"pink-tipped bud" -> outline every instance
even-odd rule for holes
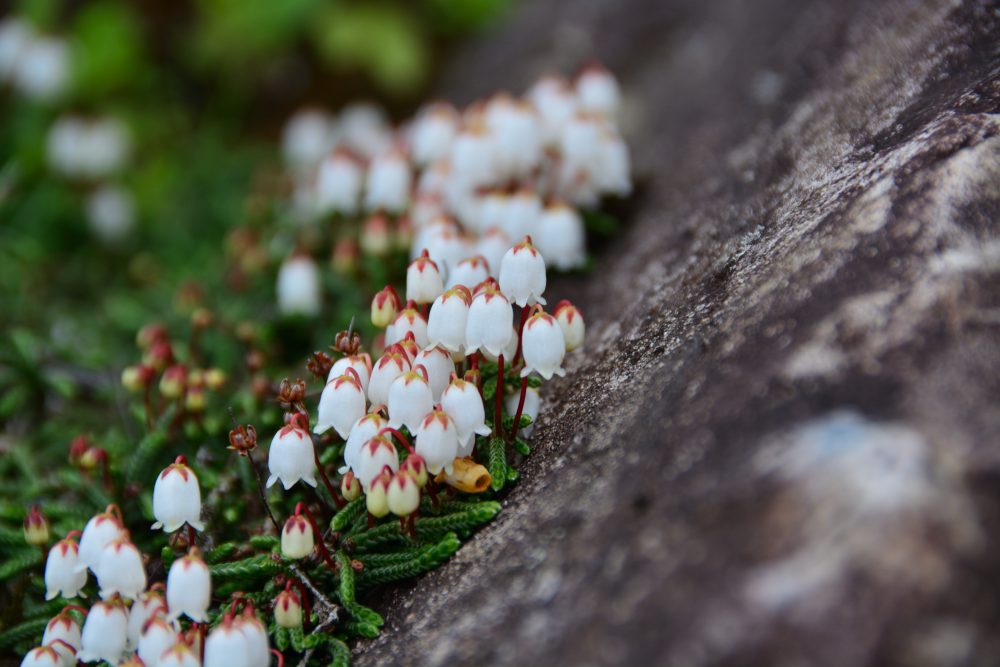
[[[393,322],[401,305],[398,297],[394,289],[388,285],[376,294],[372,301],[371,308],[371,320],[374,326],[380,328],[384,328]]]
[[[351,469],[342,477],[340,489],[343,496],[347,501],[352,501],[360,497],[362,490],[360,483]]]
[[[186,381],[186,370],[184,366],[180,365],[174,365],[165,370],[159,384],[160,393],[165,397],[169,399],[176,399],[183,395]]]
[[[47,544],[50,539],[50,527],[49,522],[38,506],[32,506],[26,516],[23,523],[23,528],[25,540],[30,546],[41,547]]]
[[[566,299],[555,305],[554,316],[563,333],[566,345],[566,351],[572,351],[579,348],[583,343],[585,335],[585,322],[579,309]]]
[[[283,590],[275,598],[273,606],[275,622],[279,626],[288,629],[293,629],[300,628],[303,624],[303,608],[298,594],[292,590]]]
[[[405,471],[401,470],[393,476],[387,490],[387,503],[389,511],[398,516],[408,516],[419,508],[420,502],[420,488],[415,479]]]
[[[385,516],[389,513],[388,496],[388,490],[390,483],[393,478],[393,474],[387,470],[375,477],[369,487],[366,498],[366,506],[369,513],[377,518],[381,518]]]
[[[312,528],[308,520],[303,515],[293,515],[284,524],[281,537],[281,553],[284,558],[295,560],[304,558],[311,554],[315,546],[315,539]]]
[[[410,475],[417,484],[418,487],[423,488],[426,484],[428,480],[428,475],[427,466],[422,456],[415,453],[411,453],[404,462],[401,467],[401,471]]]
[[[150,367],[141,364],[127,367],[122,371],[121,380],[123,387],[128,391],[134,393],[140,393],[144,391],[150,386],[155,375],[155,371]]]

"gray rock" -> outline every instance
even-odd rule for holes
[[[581,304],[589,325],[586,350],[571,357],[569,376],[548,386],[531,456],[497,520],[474,537],[446,567],[386,595],[387,625],[381,637],[358,647],[357,665],[910,665],[993,665],[1000,654],[1000,406],[1000,14],[987,2],[816,0],[568,0],[522,3],[507,26],[459,54],[442,87],[467,100],[505,86],[518,91],[549,68],[567,69],[596,55],[622,78],[640,192],[626,208],[622,235],[601,249],[593,276],[555,280],[548,292]]]

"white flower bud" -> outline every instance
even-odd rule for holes
[[[104,547],[119,537],[122,531],[122,525],[119,519],[108,510],[91,518],[85,526],[80,539],[77,561],[76,570],[83,571],[89,568],[95,572]]]
[[[35,36],[32,26],[24,20],[14,17],[9,17],[0,22],[0,80],[9,81],[13,76],[19,59],[24,50]]]
[[[354,423],[366,414],[366,398],[358,374],[353,372],[343,375],[328,382],[324,388],[319,401],[317,423],[314,429],[314,433],[321,434],[333,427],[341,438],[346,439]]]
[[[304,618],[303,609],[299,596],[295,591],[287,588],[276,596],[273,607],[275,621],[278,626],[288,629],[294,629],[302,627]]]
[[[317,471],[315,461],[313,442],[304,419],[297,415],[273,437],[268,454],[268,464],[270,475],[267,481],[268,488],[280,479],[285,490],[287,490],[300,480],[313,487],[317,484],[315,477]]]
[[[424,347],[428,344],[427,329],[427,322],[423,315],[418,311],[412,302],[408,302],[406,307],[399,313],[390,328],[386,333],[386,345],[392,345],[405,339],[408,333],[413,333],[416,344],[420,347]]]
[[[462,260],[450,271],[447,285],[447,289],[451,290],[459,286],[464,286],[471,289],[485,280],[490,277],[489,265],[486,259],[481,255],[476,255]]]
[[[200,661],[192,648],[182,642],[179,641],[162,653],[157,663],[157,667],[201,667]]]
[[[153,617],[144,624],[137,645],[137,650],[139,657],[147,667],[158,667],[160,657],[177,642],[177,635],[172,626],[163,617]]]
[[[268,636],[266,629],[251,609],[247,608],[242,616],[236,619],[236,624],[247,639],[247,667],[269,667],[271,658]]]
[[[384,210],[394,214],[404,211],[408,207],[412,185],[412,175],[410,167],[402,153],[396,150],[392,150],[376,157],[369,166],[365,199],[366,210]]]
[[[389,439],[381,436],[376,436],[367,442],[362,448],[358,455],[355,473],[363,489],[367,493],[372,482],[387,465],[394,473],[399,470],[399,463],[396,449]]]
[[[509,199],[501,226],[509,238],[518,239],[535,234],[537,229],[542,209],[542,201],[535,192],[524,188],[518,192]]]
[[[577,109],[577,102],[575,93],[566,80],[560,77],[550,76],[541,79],[528,91],[527,96],[532,102],[540,115],[542,120],[543,131],[542,135],[545,145],[552,146],[556,145],[563,125],[573,116]]]
[[[369,514],[377,518],[381,518],[385,516],[389,513],[388,499],[388,488],[393,475],[383,469],[383,472],[377,475],[370,484],[366,496],[366,508]]]
[[[533,371],[539,373],[546,381],[554,375],[564,376],[565,372],[561,366],[566,350],[566,345],[561,328],[553,317],[546,313],[539,311],[528,318],[523,331],[522,340],[522,350],[525,366],[521,373],[521,377],[526,377]]]
[[[601,134],[599,151],[601,157],[595,173],[595,186],[603,193],[621,196],[626,196],[632,192],[630,159],[628,148],[623,138],[616,132],[607,129]]]
[[[443,469],[449,474],[452,470],[452,463],[457,456],[458,448],[458,436],[453,419],[441,409],[437,408],[427,414],[420,422],[415,431],[415,450],[425,460],[428,471],[433,475],[437,474]]]
[[[159,616],[165,616],[167,612],[165,600],[159,591],[148,591],[140,595],[135,601],[130,609],[128,630],[129,646],[138,647],[143,633],[143,629],[148,621]]]
[[[471,298],[470,293],[463,285],[455,289],[450,289],[435,300],[431,307],[428,320],[427,333],[430,344],[443,347],[450,352],[460,352],[465,344],[465,332]]]
[[[560,176],[560,189],[572,193],[579,187],[581,179],[585,181],[590,180],[591,171],[599,167],[600,156],[600,138],[603,128],[601,122],[593,117],[582,114],[577,114],[563,125],[560,144],[564,168]]]
[[[538,388],[528,386],[526,391],[525,398],[525,402],[522,411],[522,415],[528,415],[533,422],[528,426],[519,430],[523,437],[528,438],[533,430],[539,414],[541,401]],[[511,415],[515,414],[518,406],[520,396],[518,392],[506,396],[504,400],[505,409]]]
[[[160,528],[169,533],[178,530],[186,523],[199,531],[204,531],[204,523],[200,520],[201,508],[201,496],[198,478],[182,457],[178,457],[177,461],[167,467],[157,476],[153,492],[153,511],[156,521],[151,528],[155,530]]]
[[[454,107],[448,104],[436,103],[421,110],[416,119],[411,130],[411,138],[413,159],[420,166],[426,165],[447,157],[451,148],[451,144],[458,132],[458,117]]]
[[[557,304],[554,310],[554,317],[562,330],[566,344],[566,352],[572,351],[578,348],[583,344],[585,333],[585,325],[583,317],[578,308],[568,301],[564,300]]]
[[[501,351],[506,361],[512,361],[517,350],[519,337],[517,330],[512,325],[510,337],[508,341]],[[494,363],[498,362],[499,355],[485,349],[481,351],[485,359]]]
[[[538,249],[545,261],[546,265],[561,270],[568,270],[582,266],[586,260],[586,234],[582,218],[576,210],[563,204],[558,203],[548,206],[540,216],[536,240]]]
[[[418,304],[432,303],[444,290],[442,275],[438,266],[429,256],[428,250],[424,249],[421,255],[412,261],[407,268],[406,281],[406,301],[412,301]]]
[[[39,646],[29,651],[24,657],[21,663],[21,667],[65,667],[70,664],[64,658],[57,650],[58,644],[51,646]]]
[[[397,516],[408,516],[418,509],[420,504],[420,489],[413,477],[405,471],[400,471],[393,476],[387,491],[387,506],[390,512]]]
[[[278,273],[277,286],[278,307],[281,314],[302,314],[310,316],[317,315],[321,308],[321,283],[319,270],[312,258],[306,255],[294,255],[285,260]]]
[[[320,162],[333,146],[336,141],[336,128],[334,119],[328,112],[316,109],[304,109],[295,113],[285,124],[282,137],[282,151],[286,163],[295,168],[304,169],[313,167]]]
[[[370,159],[391,149],[393,140],[391,127],[384,111],[379,107],[373,104],[364,102],[350,104],[342,109],[340,115],[340,124],[344,142],[351,150],[365,158]]]
[[[357,475],[358,456],[363,445],[376,436],[381,430],[387,426],[387,421],[377,412],[371,412],[361,417],[354,423],[346,440],[344,451],[345,466],[339,470],[342,474],[352,469]]]
[[[66,88],[70,78],[70,54],[68,46],[63,40],[50,37],[31,39],[20,52],[14,74],[16,88],[30,99],[41,101],[49,101],[60,95]]]
[[[46,589],[46,600],[51,600],[60,595],[66,598],[73,598],[77,596],[87,581],[86,565],[80,566],[78,557],[79,547],[74,540],[67,538],[56,543],[50,550],[47,557],[44,578]]]
[[[469,355],[481,350],[497,355],[502,354],[513,332],[513,311],[509,301],[495,286],[489,284],[485,289],[474,297],[470,306],[467,320],[465,352]]]
[[[502,229],[508,220],[507,211],[511,197],[506,192],[499,190],[493,190],[480,197],[479,215],[470,226],[472,232],[482,232],[496,227]]]
[[[411,364],[409,359],[401,347],[387,342],[390,346],[374,365],[368,388],[368,399],[374,405],[386,404],[388,400],[389,389],[395,379],[410,369]]]
[[[397,378],[390,387],[388,401],[389,427],[396,428],[405,425],[412,433],[423,418],[433,407],[433,395],[426,369],[415,366],[413,370],[407,372]]]
[[[135,218],[134,201],[130,192],[121,186],[110,184],[104,184],[88,196],[86,204],[87,219],[91,230],[100,241],[107,245],[114,245],[120,242],[128,236],[135,226]]]
[[[583,110],[601,115],[610,119],[614,119],[620,109],[620,99],[621,95],[617,81],[611,73],[599,64],[593,64],[585,69],[579,76],[576,82],[576,91],[580,106]]]
[[[470,255],[472,249],[468,237],[459,230],[448,230],[441,226],[431,227],[430,232],[424,236],[426,251],[439,268],[443,277],[448,276],[452,269],[463,259]]]
[[[51,619],[46,626],[41,643],[44,646],[50,646],[70,665],[75,664],[76,660],[75,655],[81,650],[82,642],[81,627],[73,617],[64,610]],[[56,641],[65,642],[66,646]]]
[[[474,252],[486,259],[490,274],[493,278],[497,278],[502,260],[505,254],[512,246],[512,239],[499,227],[487,228],[485,233],[477,242]]]
[[[458,179],[472,187],[487,185],[493,182],[497,176],[493,156],[493,143],[492,138],[488,131],[483,128],[470,128],[461,132],[455,139],[451,146],[450,159],[452,172]]]
[[[340,213],[350,216],[356,214],[359,209],[364,177],[363,167],[347,151],[338,150],[324,158],[319,166],[316,178],[316,204],[321,212],[331,212]]]
[[[360,248],[364,254],[381,257],[387,254],[392,246],[391,230],[388,218],[379,212],[367,218],[363,224],[360,236]]]
[[[283,526],[281,537],[281,553],[284,558],[296,560],[304,558],[310,555],[315,547],[314,532],[307,518],[297,514],[290,517]]]
[[[248,641],[246,636],[235,623],[233,619],[225,617],[221,623],[207,636],[205,646],[203,667],[226,667],[247,665],[248,659]]]
[[[422,366],[426,369],[428,382],[432,394],[433,404],[439,402],[443,391],[448,385],[450,377],[455,371],[455,364],[449,351],[441,346],[426,347],[419,352],[415,360],[414,366]]]
[[[99,602],[92,606],[85,619],[81,635],[81,649],[77,658],[83,662],[92,662],[104,660],[113,664],[117,664],[125,652],[127,641],[128,612],[120,599],[116,598],[111,600]]]
[[[526,103],[515,101],[508,97],[496,96],[488,103],[486,111],[486,120],[493,138],[493,159],[502,178],[520,177],[529,175],[541,159],[542,142],[540,121],[532,107]]]
[[[147,586],[147,578],[141,554],[128,538],[127,533],[123,533],[120,537],[107,545],[103,550],[95,572],[97,577],[101,599],[107,599],[116,594],[128,599],[137,599]]]
[[[545,262],[529,236],[506,252],[500,264],[499,285],[502,292],[510,301],[522,307],[534,305],[536,302],[544,305],[547,301],[542,297],[546,284]]]
[[[471,456],[475,443],[475,435],[486,435],[490,434],[490,429],[485,423],[485,409],[482,397],[475,385],[460,378],[455,377],[444,391],[441,398],[441,408],[454,420],[459,442],[459,448],[457,456]]]
[[[372,361],[369,354],[366,352],[360,354],[344,356],[337,360],[333,365],[327,377],[327,382],[343,375],[348,374],[348,368],[352,368],[358,374],[361,384],[363,390],[366,391],[369,383],[372,370]]]
[[[208,621],[207,613],[211,596],[211,578],[210,573],[197,548],[192,548],[187,555],[174,561],[168,573],[166,585],[166,597],[170,621],[185,615],[195,622]]]

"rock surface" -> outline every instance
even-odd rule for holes
[[[910,665],[991,665],[1000,653],[1000,238],[1000,14],[987,2],[832,0],[559,0],[522,3],[507,26],[461,53],[441,87],[461,102],[505,86],[520,91],[540,73],[597,56],[622,77],[637,172],[643,182],[618,239],[599,250],[598,267],[590,277],[554,280],[549,293],[578,301],[589,320],[587,352],[573,356],[568,377],[550,386],[530,457],[499,518],[471,540],[447,566],[390,595],[384,635],[358,647],[357,665]]]

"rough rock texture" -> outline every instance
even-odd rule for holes
[[[391,595],[384,635],[359,647],[356,664],[367,665],[993,665],[1000,659],[1000,242],[1000,13],[988,2],[832,0],[566,0],[524,2],[506,27],[461,55],[442,88],[463,101],[505,86],[519,91],[539,73],[596,55],[621,75],[628,97],[636,171],[644,181],[619,238],[601,250],[594,275],[555,281],[549,292],[579,301],[589,322],[587,353],[574,356],[569,377],[550,386],[530,457],[500,516],[443,568]]]

